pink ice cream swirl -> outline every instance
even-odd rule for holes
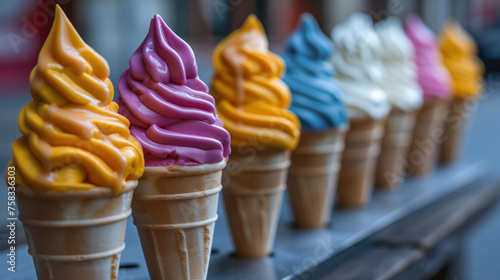
[[[435,36],[429,28],[423,23],[419,17],[412,15],[407,19],[405,32],[415,47],[415,59],[418,69],[418,82],[422,88],[424,93],[424,101],[427,101],[435,99],[446,99],[451,97],[452,93],[452,81],[450,73],[445,67],[442,60],[442,56],[438,47],[437,40]]]
[[[131,132],[137,139],[143,147],[146,166],[160,166],[179,165],[190,166],[211,163],[216,163],[226,159],[230,152],[230,136],[217,116],[213,97],[208,94],[208,87],[199,79],[196,61],[192,50],[189,45],[176,35],[164,22],[158,14],[151,21],[149,32],[145,39],[129,60],[130,67],[121,76],[118,83],[118,89],[120,96],[117,101],[120,106],[119,112],[131,121]]]

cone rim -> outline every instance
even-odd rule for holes
[[[114,193],[110,188],[104,187],[97,187],[87,190],[80,190],[58,191],[50,191],[42,193],[39,193],[29,187],[23,186],[16,186],[16,192],[22,195],[30,197],[34,197],[38,199],[47,200],[57,200],[80,199],[105,198],[119,196],[125,193],[132,191],[136,188],[138,184],[138,180],[134,180],[132,181],[128,181],[125,187],[117,193]]]
[[[158,176],[167,177],[173,177],[188,176],[201,175],[205,174],[212,173],[222,170],[226,165],[227,161],[225,159],[217,163],[199,164],[201,165],[189,166],[174,165],[166,166],[146,166],[144,172],[143,178],[146,177]]]
[[[215,214],[215,216],[204,220],[192,222],[180,223],[166,223],[162,224],[152,223],[142,223],[136,222],[134,219],[133,224],[139,229],[146,229],[158,231],[165,230],[188,229],[193,228],[197,228],[213,224],[218,220],[218,214]]]
[[[125,242],[120,247],[116,248],[106,251],[86,254],[68,255],[51,255],[43,254],[32,252],[32,250],[28,248],[28,252],[32,257],[45,260],[45,261],[60,262],[79,262],[100,259],[108,258],[117,254],[121,254],[125,247]]]
[[[347,123],[343,125],[342,126],[326,128],[327,129],[313,130],[304,130],[300,133],[315,134],[319,134],[327,132],[334,131],[341,133],[344,132],[344,133],[348,131],[349,129],[349,122],[345,122]]]

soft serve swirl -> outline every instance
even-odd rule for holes
[[[448,22],[443,29],[440,38],[440,46],[443,56],[444,64],[450,72],[454,83],[454,93],[456,97],[464,98],[480,94],[482,86],[482,76],[484,73],[484,66],[477,56],[477,47],[474,41],[468,33],[462,28],[458,22]]]
[[[412,42],[415,48],[415,59],[418,69],[418,81],[423,90],[424,97],[424,101],[429,101],[435,99],[448,99],[451,95],[451,90],[452,82],[450,74],[443,64],[442,60],[442,56],[438,47],[435,36],[427,26],[426,27],[419,17],[412,15],[407,19],[405,31],[408,37]]]
[[[284,62],[279,57],[268,50],[268,43],[262,26],[255,16],[251,14],[241,28],[233,32],[216,47],[213,57],[215,72],[212,82],[211,91],[216,100],[217,111],[226,128],[231,134],[231,145],[240,147],[260,145],[286,149],[294,149],[298,142],[300,122],[294,114],[287,110],[290,104],[290,92],[287,86],[280,78],[284,70]]]
[[[300,25],[295,32],[291,35],[285,48],[284,59],[286,63],[286,73],[282,80],[289,86],[292,93],[292,103],[290,110],[299,116],[303,130],[320,130],[335,127],[339,127],[346,124],[346,110],[343,101],[343,92],[333,78],[335,72],[333,67],[327,60],[330,56],[333,50],[333,44],[320,29],[315,19],[309,14],[304,14],[301,19]]]
[[[332,33],[333,40],[336,50],[332,56],[331,61],[337,72],[337,79],[346,96],[345,101],[348,111],[349,117],[360,119],[367,118],[378,119],[386,116],[390,109],[390,105],[387,99],[386,94],[381,87],[384,73],[384,69],[381,63],[380,58],[381,47],[379,39],[373,28],[371,19],[368,15],[356,13],[352,15],[344,22],[333,28]]]
[[[388,99],[392,106],[404,111],[412,111],[420,108],[423,101],[423,95],[422,90],[417,81],[417,68],[414,59],[414,48],[412,43],[406,36],[403,29],[401,21],[395,17],[391,17],[377,24],[376,29],[380,39],[383,51],[381,55],[385,70],[382,86],[387,94]]]
[[[208,94],[208,87],[199,79],[197,67],[194,55],[189,45],[176,35],[165,23],[158,14],[151,21],[150,29],[145,39],[129,60],[130,68],[123,73],[118,82],[118,88],[120,95],[118,103],[122,105],[119,112],[128,118],[131,123],[131,131],[141,144],[144,150],[146,166],[193,165],[221,162],[230,154],[230,137],[217,116],[213,97]]]
[[[85,190],[97,187],[111,188],[115,194],[125,187],[127,181],[139,179],[144,170],[144,161],[141,147],[135,138],[130,135],[128,120],[117,113],[119,107],[112,101],[114,90],[109,77],[109,67],[106,61],[82,40],[59,6],[57,6],[53,26],[39,56],[37,65],[33,70],[30,77],[33,101],[29,102],[20,113],[18,123],[23,136],[14,142],[12,163],[16,166],[19,185],[30,187],[39,192],[52,191]]]

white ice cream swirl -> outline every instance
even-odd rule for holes
[[[362,119],[370,118],[378,119],[387,115],[390,110],[390,105],[387,99],[385,91],[381,87],[384,77],[384,68],[379,57],[381,52],[381,45],[378,37],[373,27],[371,19],[368,15],[356,13],[349,17],[349,19],[335,27],[332,31],[332,36],[336,51],[332,57],[331,61],[337,71],[337,78],[346,95],[345,101],[348,111],[349,118]]]
[[[423,92],[417,81],[417,67],[414,61],[414,48],[412,43],[406,36],[402,27],[402,23],[397,18],[391,17],[377,24],[376,28],[382,47],[381,58],[385,69],[385,73],[382,83],[383,88],[391,105],[404,111],[412,111],[420,108],[423,101]]]

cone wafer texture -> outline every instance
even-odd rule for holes
[[[416,120],[416,115],[417,111],[410,111],[408,112],[393,108],[387,119],[384,136],[381,142],[381,151],[378,158],[375,183],[378,188],[383,189],[394,189],[403,181],[406,174],[405,165],[408,152],[412,138]]]
[[[413,134],[412,140],[407,160],[408,164],[408,174],[418,176],[426,174],[432,170],[433,170],[436,164],[442,133],[445,118],[449,102],[450,101],[438,99],[431,102],[425,102],[424,105],[417,114],[417,119]]]
[[[299,227],[318,227],[325,226],[330,220],[336,188],[338,175],[340,168],[340,161],[344,147],[344,142],[345,128],[314,132],[302,132],[298,147],[291,155],[291,166],[288,173],[287,186],[294,218],[295,225]]]
[[[343,152],[337,189],[338,203],[340,207],[359,207],[363,206],[369,201],[373,187],[376,164],[380,151],[380,143],[384,134],[385,118],[376,120],[371,119],[351,120],[350,127],[346,134],[345,144],[345,148]]]
[[[140,181],[138,189],[134,196],[132,204],[134,223],[137,226],[150,277],[154,279],[205,279],[207,274],[213,237],[214,226],[217,219],[217,209],[219,193],[222,189],[221,182],[221,176],[225,161],[215,164],[207,164],[194,166],[146,167],[144,176]]]
[[[223,192],[226,211],[237,255],[245,257],[263,257],[272,253],[281,206],[283,194],[286,188],[286,179],[290,161],[290,153],[287,149],[263,148],[259,150],[253,149],[243,151],[233,150],[228,166],[224,171],[224,188]]]
[[[107,280],[112,279],[117,279],[120,255],[125,247],[124,240],[127,217],[131,214],[130,205],[133,191],[137,185],[137,181],[132,181],[117,195],[107,188],[96,188],[84,191],[50,192],[40,195],[29,188],[22,187],[17,190],[17,194],[19,201],[19,218],[23,223],[29,247],[29,252],[32,256],[35,264],[38,279],[72,279],[76,280],[97,279]]]
[[[444,123],[444,128],[443,141],[441,145],[440,156],[440,160],[442,163],[449,164],[455,161],[459,155],[463,133],[467,123],[467,121],[473,113],[474,109],[475,98],[455,98],[450,103],[448,107],[448,111],[446,119]]]

